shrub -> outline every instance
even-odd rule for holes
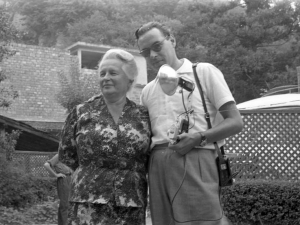
[[[0,216],[0,224],[11,225],[17,225],[43,223],[57,223],[57,213],[58,203],[53,200],[57,198],[56,189],[56,178],[42,178],[33,176],[33,174],[28,174],[24,172],[24,168],[21,161],[16,160],[12,160],[12,157],[16,143],[16,141],[20,134],[20,131],[13,131],[11,134],[5,133],[5,136],[0,138]]]
[[[300,211],[299,207],[300,203],[300,182],[278,181],[252,180],[254,181],[241,181],[236,183],[230,187],[222,188],[222,200],[225,213],[234,224],[247,224],[280,225],[284,224],[287,225],[296,225],[300,224]]]
[[[1,216],[0,220],[0,224],[13,225],[36,224],[57,224],[58,201],[54,201],[54,200],[50,198],[49,200],[39,204],[28,207],[30,208],[16,210],[16,209],[0,206],[0,212]]]
[[[56,194],[56,184],[53,179],[45,178],[39,178],[33,177],[29,175],[26,175],[21,177],[13,176],[15,177],[5,179],[0,181],[0,205],[3,206],[17,208],[23,208],[29,205],[32,205],[39,202],[47,200],[49,195],[54,197]]]
[[[9,162],[1,157],[0,158],[0,206],[10,207],[17,208],[23,208],[29,205],[43,201],[47,200],[48,196],[56,196],[56,179],[52,178],[43,178],[35,177],[31,174],[27,174],[14,162]]]
[[[36,177],[31,174],[25,174],[20,165],[15,162],[6,161],[4,157],[0,157],[0,206],[0,224],[17,225],[47,223],[57,223],[57,216],[58,202],[53,199],[57,199],[56,182],[56,178],[42,178]]]
[[[71,67],[69,72],[62,71],[58,72],[58,76],[61,87],[61,89],[57,95],[57,99],[59,104],[65,108],[66,108],[69,113],[77,105],[87,100],[100,92],[98,83],[96,77],[93,78],[91,75],[82,73],[81,72],[78,67],[78,62],[73,60],[71,63]]]
[[[8,208],[3,206],[0,206],[0,213],[1,215],[0,220],[0,224],[13,225],[30,224],[30,223],[29,219],[25,218],[23,214],[17,210],[12,208]]]
[[[4,132],[4,135],[0,137],[0,156],[4,161],[4,156],[6,159],[8,161],[12,161],[12,156],[15,150],[15,147],[17,143],[17,141],[21,133],[21,131],[17,130],[12,130],[12,132],[10,133]],[[4,164],[8,164],[10,162],[3,162]],[[5,169],[3,166],[1,163],[2,167],[1,169]],[[4,155],[5,153],[5,156]]]

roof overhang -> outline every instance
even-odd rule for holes
[[[248,110],[267,109],[283,109],[283,108],[287,109],[291,109],[295,110],[295,108],[299,108],[300,110],[300,94],[296,93],[298,94],[288,94],[272,95],[255,99],[244,102],[237,105],[238,110]]]
[[[6,132],[10,132],[13,130],[18,130],[22,131],[21,135],[17,141],[16,150],[31,151],[43,151],[50,152],[57,151],[58,149],[58,143],[59,141],[57,137],[53,136],[46,132],[37,129],[23,122],[17,121],[7,117],[0,115],[0,124],[4,126]]]

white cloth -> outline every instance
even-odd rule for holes
[[[176,122],[177,116],[185,112],[185,111],[182,101],[182,95],[180,92],[181,88],[178,87],[175,94],[171,96],[166,95],[162,90],[157,78],[146,85],[141,94],[141,104],[147,108],[150,116],[152,133],[153,134],[151,148],[155,145],[169,142],[167,132],[171,125]],[[234,100],[232,95],[221,71],[211,64],[207,63],[199,63],[197,67],[197,72],[204,94],[207,107],[213,127],[221,123],[223,119],[221,115],[218,111],[219,108],[226,103]],[[190,128],[189,133],[202,132],[208,129],[207,123],[204,116],[204,110],[200,94],[195,81],[192,68],[192,64],[189,60],[185,59],[183,65],[176,71],[179,76],[187,77],[195,82],[195,89],[188,99],[189,92],[183,89],[184,100],[187,110],[191,109],[195,110],[190,115]],[[211,143],[204,147],[213,150],[215,146]],[[224,140],[218,141],[219,146],[224,145]]]

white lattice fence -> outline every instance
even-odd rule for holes
[[[16,161],[20,163],[20,167],[22,165],[26,173],[30,173],[36,176],[41,176],[41,177],[45,176],[49,176],[48,172],[46,170],[43,166],[45,162],[53,157],[57,152],[41,152],[21,151],[15,151],[13,155],[13,161]]]
[[[294,110],[257,110],[241,111],[245,125],[243,131],[239,134],[231,137],[227,139],[226,148],[229,152],[239,153],[238,157],[232,160],[232,166],[234,171],[239,170],[241,171],[237,178],[252,179],[277,179],[300,180],[300,136],[300,110]]]

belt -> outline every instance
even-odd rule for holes
[[[153,150],[164,149],[168,147],[169,143],[163,143],[161,144],[156,144],[153,148]],[[203,149],[207,149],[199,146],[194,146],[193,149],[198,149],[202,148]]]
[[[160,150],[168,148],[169,143],[164,143],[162,144],[155,144],[155,145],[152,150]]]
[[[154,147],[154,148],[159,147],[168,147],[169,143],[163,143],[161,144],[156,144]]]

